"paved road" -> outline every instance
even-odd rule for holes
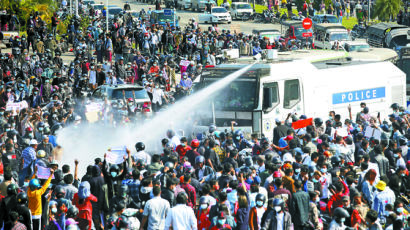
[[[219,24],[218,26],[222,31],[222,29],[234,31],[235,29],[238,33],[242,32],[246,34],[251,34],[253,29],[276,29],[280,30],[280,24],[275,24],[255,23],[252,21],[232,21],[232,24]],[[194,18],[198,21],[198,17],[201,13],[184,10],[177,10],[177,16],[181,16],[180,26],[183,27],[187,25],[189,19]],[[130,3],[132,10],[139,11],[144,8],[147,11],[150,6],[152,10],[155,9],[155,5],[149,5],[137,2],[127,1]],[[122,7],[126,1],[118,0],[110,0],[109,4],[114,4]],[[201,30],[206,30],[210,24],[200,24]]]

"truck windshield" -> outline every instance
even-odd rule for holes
[[[237,7],[235,8],[240,9],[251,9],[251,6],[248,4],[239,4],[235,6]]]
[[[295,27],[295,37],[302,37],[302,34],[305,33],[309,33],[309,32],[313,34],[313,30],[311,29],[307,30],[302,27]]]
[[[218,92],[213,98],[215,109],[225,111],[250,111],[254,110],[257,106],[257,88],[258,76],[264,74],[263,76],[269,75],[269,69],[260,69],[258,70],[250,70],[244,74],[239,78],[231,83],[223,89]],[[238,70],[239,69],[214,69],[209,72],[203,73],[203,84],[201,84],[201,87],[205,87]]]
[[[344,41],[349,40],[349,37],[347,33],[344,33],[340,32],[338,33],[331,33],[330,36],[330,41]]]
[[[158,14],[158,20],[162,22],[165,21],[173,21],[174,19],[174,15],[173,13],[170,15],[169,16],[162,13]]]
[[[403,59],[399,61],[398,62],[398,66],[406,75],[407,76],[406,79],[407,84],[410,84],[410,58],[408,59]]]
[[[267,37],[271,42],[276,40],[280,40],[279,39],[281,35],[278,33],[261,33],[262,38],[263,37]]]
[[[256,105],[255,101],[256,93],[256,80],[250,79],[245,79],[241,80],[237,80],[231,83],[224,89],[214,97],[214,105],[217,110],[226,110],[235,111],[239,110],[244,111],[250,111],[255,109]]]
[[[349,52],[353,51],[357,51],[361,49],[366,49],[367,47],[367,49],[371,47],[367,44],[358,44],[356,45],[349,45],[348,48],[349,46],[348,50]]]
[[[148,99],[149,101],[149,97],[145,89],[141,88],[131,88],[129,89],[116,89],[112,91],[112,95],[110,99],[112,100],[115,99],[123,99],[123,95],[122,91],[124,90],[125,92],[125,97],[126,99],[131,98],[133,98],[133,90],[135,93],[135,99]]]

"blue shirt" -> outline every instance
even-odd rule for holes
[[[373,209],[377,211],[378,213],[379,218],[384,217],[385,207],[387,204],[394,204],[395,200],[395,195],[393,191],[388,187],[386,187],[385,190],[379,193],[374,197],[373,208]]]

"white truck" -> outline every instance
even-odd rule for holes
[[[205,10],[206,8],[210,6],[217,5],[217,3],[213,0],[191,0],[191,7],[192,11],[196,11],[200,12]]]
[[[199,23],[206,23],[204,24],[211,23],[223,23],[225,22],[229,24],[233,21],[232,20],[230,13],[223,7],[214,7],[211,9],[211,13],[205,12],[204,13],[199,15]]]
[[[245,131],[264,135],[271,139],[273,135],[273,129],[277,118],[283,121],[290,112],[299,116],[303,114],[310,118],[320,117],[326,121],[329,111],[334,111],[344,118],[348,118],[348,104],[352,106],[352,113],[355,114],[361,110],[360,103],[366,102],[372,115],[376,116],[379,111],[382,119],[386,118],[390,112],[390,105],[395,102],[402,106],[406,106],[406,75],[391,62],[377,62],[365,64],[349,65],[329,65],[315,65],[304,60],[298,60],[284,63],[272,64],[255,64],[251,69],[228,85],[210,100],[209,107],[208,112],[202,114],[201,126],[207,126],[213,122],[221,129],[229,128],[231,121],[235,120],[238,124],[237,128]],[[225,64],[209,69],[205,69],[198,87],[206,86],[246,66],[245,64]]]

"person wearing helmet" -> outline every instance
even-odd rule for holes
[[[108,188],[108,198],[110,199],[115,195],[117,194],[117,191],[119,191],[118,187],[124,179],[128,170],[127,167],[127,162],[130,166],[131,158],[131,153],[129,149],[127,147],[126,151],[128,155],[128,162],[126,156],[122,157],[124,161],[122,165],[122,169],[121,171],[119,165],[113,163],[107,171],[108,166],[107,168],[106,154],[104,154],[104,159],[102,169],[103,175]]]
[[[346,227],[344,224],[346,218],[350,218],[348,211],[341,207],[339,207],[335,209],[333,214],[333,218],[329,226],[329,230],[334,230],[345,229]],[[377,213],[376,215],[376,220],[377,218]]]
[[[48,157],[52,155],[52,152],[54,148],[52,144],[49,141],[49,136],[47,135],[42,135],[41,138],[41,143],[38,145],[37,150],[37,151],[41,151],[40,150],[45,152],[45,157]]]
[[[67,211],[72,205],[71,201],[67,199],[65,199],[66,192],[63,186],[62,185],[58,185],[54,190],[55,197],[58,199],[55,200],[57,203],[57,207],[58,209],[56,213],[54,213],[56,220],[63,230],[65,229],[66,213]]]
[[[259,229],[263,230],[267,230],[272,229],[271,226],[278,226],[278,220],[282,220],[282,228],[283,230],[287,230],[294,229],[292,218],[289,212],[285,211],[284,206],[285,204],[283,200],[279,198],[273,198],[275,199],[269,201],[268,203],[270,207],[270,211],[268,212],[264,221],[262,221],[261,228]]]
[[[32,168],[32,163],[34,163],[36,159],[36,151],[38,143],[37,142],[35,139],[31,139],[29,143],[29,147],[25,148],[22,152],[21,158],[21,169],[19,173],[19,185],[22,186],[24,182],[25,177],[27,176],[30,170],[33,171]]]
[[[240,151],[246,148],[252,148],[253,146],[249,141],[245,139],[243,134],[241,130],[236,130],[234,133],[234,143],[239,152]]]
[[[111,213],[114,213],[115,211],[116,206],[120,203],[124,203],[126,209],[133,201],[130,197],[129,194],[129,188],[128,186],[123,184],[124,185],[120,185],[117,189],[117,193],[109,202],[111,205]]]
[[[132,155],[133,160],[136,162],[141,159],[142,160],[144,161],[146,165],[150,165],[151,163],[151,155],[145,152],[145,144],[142,142],[137,142],[135,146],[135,148],[137,152]]]
[[[192,139],[190,147],[193,149],[188,150],[185,155],[188,159],[188,161],[192,164],[190,165],[195,165],[195,160],[197,156],[200,156],[200,152],[199,154],[198,150],[200,143],[198,139]]]
[[[209,229],[211,225],[210,216],[209,214],[210,210],[210,201],[208,197],[206,197],[202,196],[199,201],[199,209],[196,215],[198,219],[198,229]]]
[[[16,184],[12,183],[7,186],[7,196],[3,199],[2,200],[0,206],[0,227],[1,227],[8,223],[10,221],[8,213],[9,213],[9,210],[15,210],[17,204],[17,200],[16,197],[18,193],[18,187]]]
[[[33,230],[37,230],[41,229],[42,223],[41,224],[42,206],[42,199],[41,201],[42,196],[47,190],[47,189],[50,185],[51,180],[54,174],[54,170],[50,168],[50,176],[46,181],[41,187],[39,180],[37,179],[31,179],[29,183],[29,187],[27,192],[28,200],[28,206],[32,214],[32,216]],[[37,174],[37,170],[35,170],[35,175]]]
[[[266,209],[264,206],[266,199],[265,195],[261,193],[259,193],[256,195],[255,202],[255,207],[251,208],[249,215],[249,228],[250,230],[254,230],[261,229],[261,220],[263,215],[266,210]]]
[[[170,204],[165,199],[161,198],[161,190],[160,186],[154,186],[152,190],[154,197],[146,202],[143,213],[143,218],[141,222],[140,229],[143,229],[147,223],[148,228],[146,229],[164,229],[165,227],[165,223],[166,215],[167,215],[170,208]],[[176,226],[173,227],[176,228]]]
[[[205,159],[204,157],[200,155],[201,156],[197,156],[195,160],[195,174],[199,181],[201,181],[207,177],[209,175],[214,173],[212,168],[206,165],[205,164]]]
[[[27,230],[31,230],[31,226],[32,222],[31,214],[29,208],[27,207],[28,199],[27,194],[24,192],[20,192],[17,196],[17,205],[15,209],[19,216],[24,217],[20,221],[26,226]]]

